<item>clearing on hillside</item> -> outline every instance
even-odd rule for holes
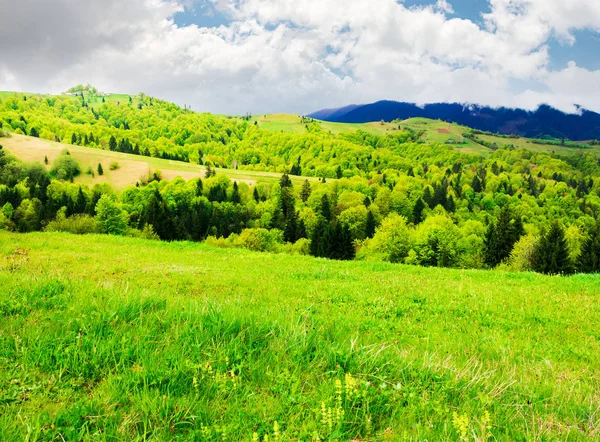
[[[117,152],[75,145],[69,145],[27,136],[12,134],[10,138],[0,138],[0,144],[19,159],[26,162],[37,162],[44,163],[44,158],[48,157],[49,167],[54,159],[66,148],[80,164],[82,169],[82,174],[76,178],[74,182],[90,185],[107,182],[117,189],[122,189],[136,184],[143,175],[147,177],[155,171],[160,171],[163,179],[171,180],[177,176],[187,180],[205,176],[206,170],[204,166],[176,161]],[[279,173],[259,172],[217,168],[217,172],[226,176],[235,181],[253,184],[260,182],[278,182],[281,177]],[[308,178],[291,176],[293,182],[298,185],[305,180],[314,181],[319,179],[312,177]],[[109,165],[116,160],[119,164],[119,168],[115,170],[110,170]],[[96,173],[99,162],[103,167],[104,173],[101,177]],[[95,176],[85,173],[88,168],[94,172]]]

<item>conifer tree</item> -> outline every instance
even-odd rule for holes
[[[342,170],[340,165],[339,164],[336,170],[336,177],[339,179],[341,179],[343,175]]]
[[[375,235],[376,227],[376,221],[374,216],[371,210],[369,210],[367,216],[366,224],[365,229],[365,234],[366,238],[371,238]]]
[[[300,195],[301,200],[305,203],[306,203],[310,196],[312,191],[310,183],[307,178],[304,183],[303,183]]]
[[[423,220],[423,212],[425,208],[425,202],[420,197],[416,202],[414,207],[413,210],[412,216],[412,220],[415,225],[420,224]]]
[[[117,149],[117,142],[115,137],[113,136],[111,136],[109,140],[109,150],[114,151],[118,150]]]
[[[484,260],[487,265],[491,267],[495,267],[510,256],[514,246],[525,233],[521,218],[513,214],[507,205],[501,211],[497,221],[489,224],[484,242],[485,250]]]
[[[286,223],[284,231],[284,241],[287,242],[294,243],[297,241],[298,225],[298,214],[295,210],[291,210],[288,214],[286,219]]]
[[[477,193],[483,192],[482,191],[482,183],[478,175],[475,175],[472,182],[471,187],[472,187],[474,192]]]
[[[199,177],[196,184],[196,196],[200,197],[201,196],[203,195],[203,183],[201,179]]]
[[[331,208],[329,200],[327,194],[324,194],[321,200],[321,214],[327,221],[331,221],[332,217]]]
[[[237,182],[234,182],[233,187],[232,195],[231,198],[231,202],[236,204],[240,204],[241,202],[241,198],[239,192],[239,188]]]
[[[600,232],[598,224],[589,233],[582,246],[581,254],[578,259],[577,266],[577,271],[584,273],[600,273]]]
[[[258,189],[255,185],[253,192],[253,199],[258,203],[260,199],[259,192],[258,194]]]
[[[573,266],[570,260],[564,228],[558,221],[554,221],[551,225],[549,230],[541,238],[535,252],[534,264],[533,266],[534,270],[540,273],[551,274],[569,274],[573,272]]]
[[[102,167],[101,163],[98,163],[97,169],[98,175],[102,176],[104,172]]]
[[[49,164],[49,161],[47,156],[45,156],[44,159],[44,164],[47,165]]]

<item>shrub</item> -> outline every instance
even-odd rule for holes
[[[49,223],[44,230],[47,232],[66,232],[74,234],[89,234],[100,233],[101,231],[94,218],[86,214],[79,214],[69,217],[65,217],[64,207],[54,220]]]
[[[116,170],[120,168],[120,166],[118,162],[112,162],[109,167],[110,170],[112,171]]]
[[[54,161],[51,168],[50,173],[58,179],[65,180],[71,180],[77,176],[81,174],[81,169],[79,163],[67,152],[63,151]]]
[[[240,247],[255,251],[272,252],[277,252],[281,244],[283,244],[283,233],[278,229],[269,230],[261,228],[256,228],[252,229],[245,229],[233,243],[235,247]]]

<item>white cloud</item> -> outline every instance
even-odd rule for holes
[[[394,0],[210,0],[216,10],[232,19],[229,25],[216,28],[177,27],[171,17],[183,8],[183,0],[89,0],[84,3],[77,0],[22,0],[0,4],[0,16],[14,18],[0,28],[0,89],[59,92],[74,84],[89,81],[102,89],[117,92],[146,92],[203,110],[232,113],[286,111],[303,113],[326,107],[388,99],[418,102],[455,101],[531,108],[545,102],[570,111],[576,103],[600,112],[599,74],[572,65],[554,73],[548,70],[549,57],[547,42],[552,35],[572,43],[574,29],[600,30],[600,1],[589,0],[490,0],[491,12],[484,16],[485,27],[450,16],[453,7],[445,0],[433,1],[430,7],[408,8]],[[517,92],[511,85],[513,80],[538,84],[543,87]]]

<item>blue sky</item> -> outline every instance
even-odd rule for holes
[[[568,112],[577,112],[580,106],[600,113],[600,0],[129,0],[87,0],[76,7],[64,0],[28,1],[0,2],[0,16],[11,16],[0,28],[0,90],[19,90],[31,92],[61,92],[76,84],[89,82],[104,91],[130,93],[141,91],[204,111],[223,113],[307,113],[323,108],[365,103],[386,99],[418,103],[454,102],[534,109],[544,103]],[[69,17],[69,26],[64,26],[64,17]]]

